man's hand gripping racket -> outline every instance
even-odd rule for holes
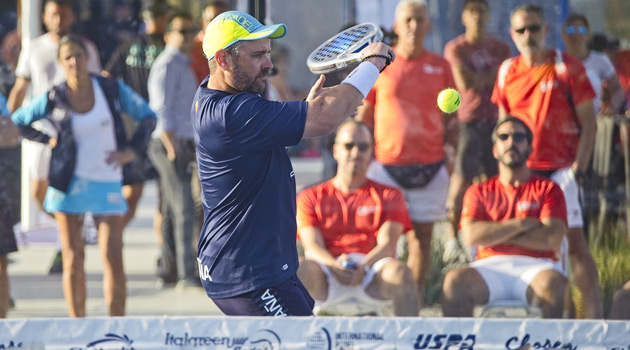
[[[363,23],[347,29],[337,34],[329,39],[313,51],[307,58],[307,65],[313,74],[324,74],[329,73],[343,69],[350,65],[367,60],[371,62],[381,71],[394,60],[394,52],[388,45],[381,43],[383,37],[383,33],[377,25],[372,23]]]

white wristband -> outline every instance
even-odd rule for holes
[[[340,84],[349,84],[355,87],[363,96],[365,98],[373,86],[377,79],[379,75],[379,71],[377,67],[373,64],[369,62],[363,62],[353,70]]]

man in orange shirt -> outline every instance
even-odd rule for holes
[[[200,21],[201,29],[195,38],[195,45],[190,54],[192,59],[191,66],[199,83],[207,76],[209,75],[209,70],[208,61],[203,52],[202,44],[206,28],[211,21],[217,16],[222,13],[230,10],[230,6],[225,2],[218,0],[210,3],[205,6]]]
[[[433,223],[446,218],[446,199],[449,181],[447,166],[452,159],[447,158],[445,148],[453,155],[457,144],[457,117],[453,114],[443,114],[436,105],[437,95],[443,88],[456,86],[448,61],[424,49],[424,38],[429,33],[430,22],[427,4],[425,0],[401,0],[396,8],[393,29],[398,36],[398,41],[394,49],[398,58],[379,78],[359,109],[357,118],[373,128],[375,140],[375,159],[368,171],[368,178],[401,189],[405,196],[414,230],[408,234],[409,257],[407,262],[413,273],[418,289],[419,302],[423,302],[425,282],[430,263]]]
[[[560,51],[546,48],[545,40],[548,30],[542,9],[535,5],[525,3],[512,11],[510,34],[521,55],[504,61],[500,67],[492,97],[492,101],[499,106],[499,119],[509,114],[520,118],[530,127],[534,134],[533,149],[527,164],[529,168],[552,179],[562,188],[567,206],[568,236],[568,251],[574,279],[583,296],[588,316],[594,318],[603,318],[601,293],[596,268],[586,242],[579,199],[578,182],[588,165],[592,151],[597,127],[593,102],[595,93],[588,79],[584,67],[580,61]]]
[[[418,316],[418,307],[415,286],[410,270],[401,262],[394,258],[397,239],[404,232],[412,228],[402,193],[396,189],[366,179],[366,172],[372,157],[373,144],[370,130],[363,123],[349,119],[339,127],[333,148],[333,154],[338,163],[337,175],[327,182],[304,190],[297,198],[297,212],[298,232],[307,258],[300,261],[298,276],[316,302],[325,310],[333,306],[347,305],[350,300],[354,301],[352,308],[360,313],[363,306],[374,307],[382,306],[385,300],[393,300],[395,316]]]
[[[559,255],[559,250],[567,228],[564,196],[559,186],[552,181],[531,171],[525,163],[532,150],[532,132],[526,124],[518,118],[509,116],[498,123],[492,135],[494,156],[498,161],[499,175],[483,183],[473,185],[466,191],[461,223],[462,236],[468,245],[477,248],[477,260],[469,265],[450,270],[444,278],[442,308],[444,317],[472,317],[474,306],[498,300],[518,300],[541,306],[544,318],[561,318],[563,311],[564,293],[567,282]]]

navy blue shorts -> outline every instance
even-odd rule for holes
[[[312,310],[315,302],[297,276],[298,275],[294,275],[286,281],[276,286],[253,291],[230,298],[212,299],[218,308],[225,314],[231,316],[273,316],[277,317],[288,316],[313,316]]]

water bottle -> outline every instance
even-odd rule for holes
[[[347,259],[349,260],[343,260],[341,263],[342,267],[352,269],[356,269],[357,265],[354,261]]]

